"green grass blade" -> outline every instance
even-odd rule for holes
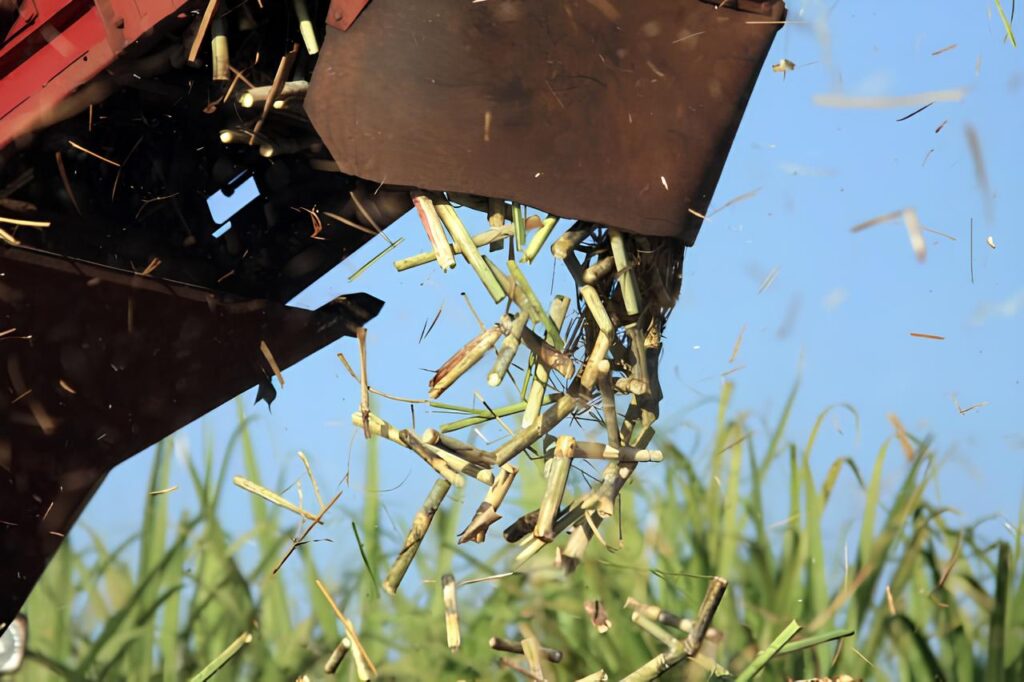
[[[990,617],[988,649],[988,655],[986,679],[995,680],[1004,679],[1004,670],[1006,634],[1006,608],[1010,578],[1010,568],[1009,563],[1010,549],[1008,544],[1004,542],[999,542],[996,578],[995,604]]]

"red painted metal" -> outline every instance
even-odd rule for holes
[[[108,67],[121,52],[165,20],[186,20],[190,16],[182,12],[195,0],[26,0],[22,0],[19,16],[0,45],[0,149],[21,135],[31,132],[40,121],[48,119],[57,104]]]
[[[343,31],[348,29],[367,5],[369,4],[370,0],[332,0],[327,19],[327,24],[332,27]]]

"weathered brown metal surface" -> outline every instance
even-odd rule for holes
[[[705,213],[757,75],[786,10],[782,1],[709,3],[702,0],[567,0],[563,2],[432,0],[373,0],[345,33],[329,28],[305,103],[310,119],[343,171],[372,181],[513,199],[561,216],[587,220],[650,235],[677,236],[692,244],[701,222],[692,212]]]
[[[244,299],[30,250],[0,246],[0,586],[0,625],[10,622],[86,502],[110,468],[273,374],[259,347],[264,340],[282,370],[376,316],[383,302],[363,293],[341,298],[313,312],[263,300]]]

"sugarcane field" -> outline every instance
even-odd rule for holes
[[[0,0],[0,680],[295,680],[698,681],[1024,680],[1024,359],[1024,271],[1019,267],[1024,94],[1015,0],[955,4],[748,0]]]

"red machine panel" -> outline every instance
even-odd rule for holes
[[[164,20],[183,21],[189,18],[184,11],[192,0],[34,0],[21,0],[18,15],[0,46],[0,148],[35,128],[61,120],[77,112],[80,102],[66,100],[74,91],[108,67],[116,56]]]

